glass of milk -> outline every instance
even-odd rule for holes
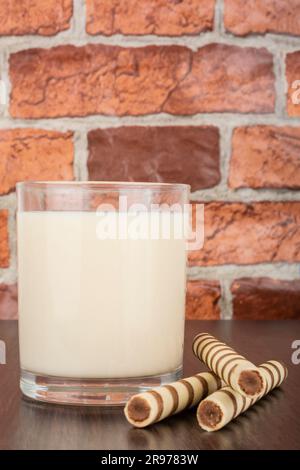
[[[98,182],[25,182],[17,184],[18,210],[17,218],[18,236],[19,331],[21,374],[21,390],[27,397],[46,402],[97,405],[119,405],[125,402],[131,395],[180,378],[182,370],[186,277],[186,242],[188,219],[189,186],[180,184]]]

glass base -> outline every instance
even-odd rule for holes
[[[35,374],[25,370],[21,370],[20,387],[23,394],[31,399],[50,403],[76,405],[105,406],[120,406],[125,404],[132,395],[146,391],[155,387],[169,383],[178,380],[182,377],[182,367],[178,367],[175,371],[164,374],[151,376],[119,379],[75,379]]]

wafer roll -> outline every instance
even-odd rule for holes
[[[263,391],[259,397],[253,398],[246,398],[238,393],[238,392],[227,386],[211,394],[208,398],[201,401],[197,410],[197,419],[201,428],[207,431],[215,431],[220,429],[246,410],[256,402],[276,387],[280,386],[287,376],[287,367],[278,361],[268,361],[260,366],[259,369],[265,376],[265,385]]]
[[[201,333],[194,338],[193,345],[193,353],[229,386],[244,396],[254,398],[260,395],[264,389],[265,385],[265,381],[263,373],[253,364],[237,353],[231,348],[214,337],[206,333]]]
[[[211,372],[204,372],[163,386],[157,387],[146,392],[135,395],[127,402],[124,411],[126,417],[129,422],[136,427],[142,428],[154,423],[162,420],[187,408],[191,408],[197,405],[199,401],[220,388],[225,384],[216,375]]]

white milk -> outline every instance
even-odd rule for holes
[[[21,367],[30,372],[64,377],[83,378],[118,378],[154,375],[173,371],[182,363],[184,324],[186,257],[184,239],[110,240],[99,240],[96,235],[96,227],[99,220],[94,212],[23,212],[18,214],[19,313]],[[142,225],[149,223],[149,214],[144,212]],[[111,214],[107,215],[108,228],[112,223]],[[181,215],[173,213],[172,222]]]

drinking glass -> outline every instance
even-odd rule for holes
[[[23,182],[17,184],[18,211],[17,216],[18,240],[19,314],[19,334],[21,375],[20,384],[22,392],[30,398],[42,401],[68,404],[119,405],[128,400],[131,395],[180,378],[182,373],[186,276],[186,242],[187,214],[185,209],[189,200],[189,186],[181,184],[99,182]]]

